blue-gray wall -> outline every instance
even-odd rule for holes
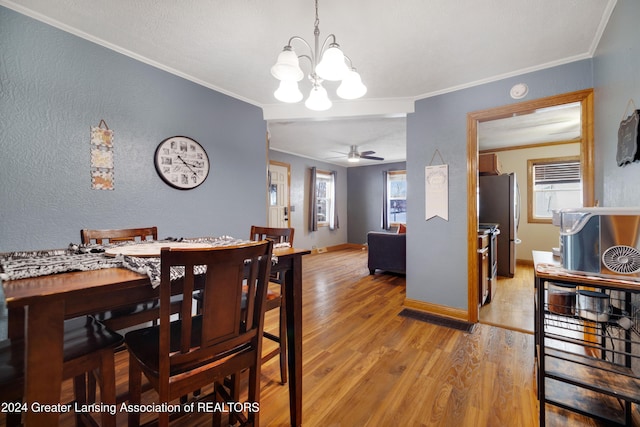
[[[78,241],[80,228],[120,228],[136,226],[157,225],[161,237],[175,236],[220,235],[247,236],[250,224],[264,222],[266,177],[265,123],[260,109],[149,66],[0,6],[0,251],[62,247]],[[170,188],[160,180],[154,168],[153,157],[156,146],[164,139],[176,135],[186,135],[200,142],[207,150],[211,163],[211,172],[204,184],[192,191],[181,191]],[[115,191],[90,190],[89,128],[98,125],[102,118],[114,132]]]
[[[383,171],[402,170],[406,169],[406,162],[397,162],[367,166],[351,167],[347,169],[348,183],[348,194],[349,228],[348,243],[362,244],[366,243],[368,231],[382,231],[381,215],[382,211]]]
[[[617,134],[621,119],[632,112],[633,108],[629,103],[631,99],[635,108],[640,109],[640,27],[637,22],[640,17],[640,2],[636,0],[618,0],[615,8],[594,56],[595,120],[594,131],[595,138],[596,196],[603,206],[633,206],[640,207],[640,192],[637,187],[640,180],[640,161],[620,167],[616,164]]]
[[[469,112],[515,103],[509,96],[509,89],[516,83],[525,82],[530,90],[525,100],[529,100],[593,87],[591,59],[569,64],[417,101],[414,113],[408,116],[407,127],[407,175],[408,182],[407,245],[407,299],[467,310],[468,289],[467,274],[467,220],[468,205],[467,192],[467,130],[466,117]],[[436,218],[425,221],[425,168],[430,162],[437,149],[449,168],[449,221]]]
[[[347,216],[352,213],[347,211],[347,168],[269,149],[269,160],[277,161],[289,164],[291,169],[290,203],[294,211],[290,213],[290,226],[295,228],[295,246],[312,249],[335,246],[347,242],[347,236],[349,225]],[[321,227],[315,232],[309,232],[309,199],[310,175],[309,171],[312,166],[320,170],[337,171],[337,188],[336,186],[339,224],[339,229],[331,230],[327,227]]]

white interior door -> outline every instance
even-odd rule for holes
[[[269,227],[284,228],[289,227],[289,187],[290,165],[284,163],[274,162],[270,162],[269,166],[268,211],[268,221]]]

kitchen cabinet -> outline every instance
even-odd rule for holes
[[[487,153],[483,154],[479,154],[478,159],[478,173],[481,175],[500,175],[502,167],[499,161],[498,155],[495,153]]]
[[[485,230],[478,233],[478,268],[479,304],[482,305],[486,303],[490,293],[489,284],[490,267],[489,262],[489,250],[490,252],[489,244],[490,240],[489,231]]]
[[[640,282],[614,278],[606,278],[573,273],[562,268],[548,252],[533,251],[536,294],[536,325],[535,329],[538,397],[541,427],[545,425],[545,413],[547,405],[554,405],[598,420],[608,425],[633,426],[632,414],[638,411],[634,406],[640,403],[640,333],[638,326],[640,303]]]

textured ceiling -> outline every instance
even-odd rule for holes
[[[265,118],[272,122],[272,144],[276,144],[276,122],[308,118],[369,115],[397,117],[411,111],[414,100],[535,70],[591,57],[616,0],[405,0],[398,2],[378,0],[320,0],[319,9],[321,40],[333,33],[369,88],[362,100],[344,102],[336,101],[329,113],[311,113],[299,104],[294,106],[278,104],[272,95],[278,84],[269,71],[278,54],[291,36],[298,35],[313,43],[314,6],[313,0],[249,0],[215,1],[194,0],[189,2],[146,0],[0,0],[0,4],[170,72],[263,108]],[[375,135],[366,134],[358,135],[364,151]],[[341,145],[351,145],[351,131],[345,129],[340,141]],[[335,101],[335,84],[327,83],[328,92]],[[305,53],[301,46],[294,45],[300,53]],[[298,149],[297,153],[315,157]]]

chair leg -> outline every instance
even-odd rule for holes
[[[241,372],[233,373],[229,378],[229,382],[228,384],[230,401],[235,402],[239,402],[240,388],[241,377],[240,379]],[[229,424],[231,425],[236,423],[241,420],[234,411],[229,413]],[[224,402],[224,394],[220,397],[222,398],[221,402]]]
[[[91,403],[95,403],[96,401],[96,380],[94,376],[92,375],[87,375],[87,402]]]
[[[6,426],[9,427],[15,427],[22,426],[22,414],[19,412],[8,412],[6,418]]]
[[[85,373],[76,376],[73,378],[74,398],[78,405],[81,406],[87,403],[87,378],[93,376]],[[75,417],[76,419],[76,425],[83,425],[83,415],[80,413],[76,413]]]
[[[140,404],[141,400],[142,371],[133,356],[130,355],[129,360],[129,404]],[[136,411],[132,411],[128,413],[128,426],[140,426],[140,413]]]
[[[282,295],[281,297],[279,334],[280,356],[280,364],[281,380],[282,384],[287,384],[287,339],[286,318],[286,314],[285,297],[282,289],[281,288]]]
[[[212,416],[212,427],[222,427],[222,411],[213,411]],[[224,400],[220,396],[219,387],[223,387],[219,384],[214,382],[213,388],[214,400],[214,404]],[[232,425],[231,417],[227,424]]]
[[[112,349],[109,349],[101,351],[100,375],[99,379],[100,383],[101,401],[107,405],[116,405],[115,366],[114,354]],[[102,411],[101,420],[103,426],[114,427],[116,426],[116,414],[112,414],[108,411]]]
[[[158,426],[161,427],[168,427],[169,425],[169,412],[165,412],[167,411],[163,412],[160,412],[158,415]]]
[[[247,402],[254,403],[259,403],[260,399],[260,361],[257,361],[255,366],[249,369],[248,391],[248,395]],[[247,413],[247,425],[255,426],[259,426],[259,411],[252,411],[249,409]]]

